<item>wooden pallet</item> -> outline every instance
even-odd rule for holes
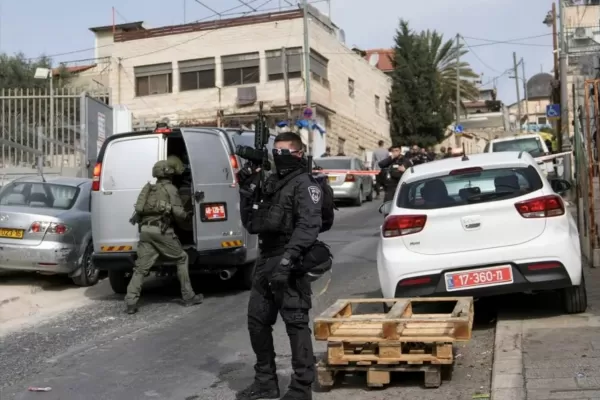
[[[343,342],[328,342],[326,363],[330,366],[341,366],[398,365],[404,364],[409,365],[448,365],[453,363],[453,347],[451,343],[438,343],[434,344],[416,343],[406,343],[395,341],[383,341],[381,342],[353,343]]]
[[[451,366],[431,365],[411,365],[407,364],[401,365],[390,365],[384,366],[380,365],[364,366],[353,365],[351,366],[331,366],[322,361],[317,366],[317,378],[320,388],[325,391],[329,390],[334,386],[335,382],[343,378],[343,376],[350,374],[355,375],[365,373],[367,386],[370,388],[381,388],[390,383],[392,372],[424,372],[424,386],[427,388],[436,388],[442,385],[442,368],[446,368]]]
[[[472,331],[474,308],[472,297],[445,297],[441,298],[408,298],[386,299],[349,299],[339,300],[317,317],[314,324],[314,333],[316,340],[326,340],[330,342],[359,343],[391,341],[395,342],[436,343],[450,343],[470,340]],[[455,302],[453,312],[445,314],[438,313],[432,314],[423,314],[413,313],[413,306],[419,303],[448,303]],[[392,307],[388,313],[366,314],[354,314],[353,305],[367,304],[371,303],[393,303]]]

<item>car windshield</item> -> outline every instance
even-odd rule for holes
[[[411,182],[402,185],[397,202],[397,207],[409,209],[436,209],[466,205],[485,202],[490,202],[518,197],[543,188],[541,177],[533,166],[528,167],[487,169],[475,172],[471,171],[463,173],[459,170],[452,174]]]
[[[254,148],[254,140],[255,134],[251,131],[244,131],[241,135],[237,132],[228,131],[229,135],[233,141],[235,146],[246,146]],[[274,137],[270,136],[268,141],[267,148],[270,152],[273,147]]]
[[[545,155],[544,150],[542,146],[541,139],[532,137],[530,138],[526,138],[504,141],[493,142],[493,152],[520,151],[525,151],[530,153],[534,157],[539,157]]]
[[[347,159],[339,159],[323,158],[319,158],[314,160],[315,164],[316,164],[321,168],[327,170],[351,170],[351,160]]]
[[[60,209],[66,210],[72,208],[80,191],[79,187],[57,184],[38,182],[12,182],[5,186],[0,191],[0,205],[34,207]]]

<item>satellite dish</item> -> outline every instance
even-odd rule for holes
[[[340,29],[338,35],[339,33],[339,39],[341,43],[345,44],[346,42],[346,38],[345,31],[342,29]]]
[[[374,67],[377,67],[377,65],[379,61],[379,54],[377,53],[372,53],[369,58],[369,64]]]

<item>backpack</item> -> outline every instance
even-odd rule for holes
[[[321,211],[322,217],[322,225],[320,233],[325,232],[331,229],[333,225],[334,221],[335,211],[338,209],[334,202],[334,197],[333,190],[329,184],[327,175],[321,174],[314,177],[321,189],[322,193],[322,207]]]
[[[135,211],[144,216],[148,216],[161,215],[170,212],[170,203],[168,200],[168,194],[164,189],[162,184],[153,184],[147,183],[142,190],[139,195],[135,205]]]

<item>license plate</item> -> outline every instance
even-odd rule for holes
[[[23,239],[24,235],[24,230],[20,229],[0,228],[0,237],[3,238],[19,239]]]
[[[202,213],[202,220],[206,222],[217,221],[222,221],[227,219],[227,212],[225,203],[213,203],[209,204],[203,204],[202,207],[203,212]]]
[[[504,265],[502,266],[484,268],[459,272],[446,273],[445,276],[446,287],[447,291],[466,290],[476,288],[495,286],[513,283],[512,267],[509,265]]]
[[[335,176],[328,176],[329,181],[332,182],[336,181],[337,177]]]

